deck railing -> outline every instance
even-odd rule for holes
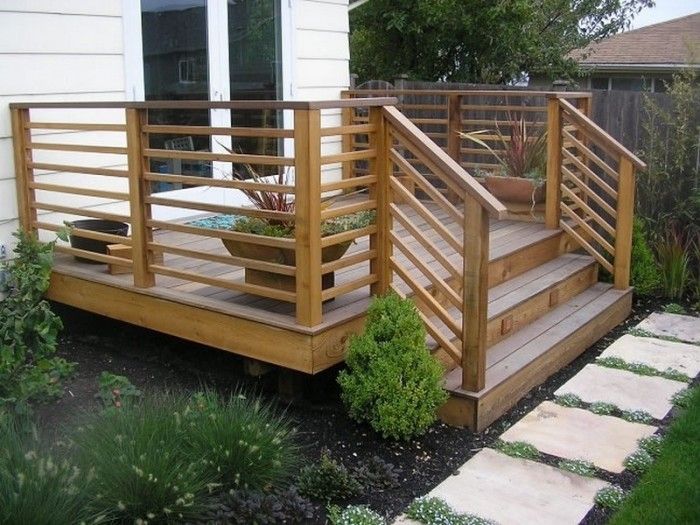
[[[615,288],[624,289],[630,285],[632,234],[635,197],[635,171],[646,169],[646,165],[592,121],[586,114],[578,109],[563,97],[552,95],[548,103],[548,147],[547,194],[545,220],[548,227],[555,228],[560,227],[574,239],[612,275]]]

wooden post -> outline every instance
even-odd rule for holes
[[[462,95],[458,94],[449,94],[447,112],[448,117],[447,134],[447,154],[461,166],[461,140],[460,133],[462,130],[462,113],[461,109],[462,99]],[[458,198],[454,191],[448,189],[447,198],[454,203],[458,202]]]
[[[142,109],[126,108],[126,122],[129,193],[130,204],[133,272],[134,286],[142,288],[155,286],[155,274],[149,269],[150,257],[148,245],[152,240],[152,230],[147,223],[151,218],[151,205],[145,202],[146,196],[150,194],[150,184],[145,181],[143,176],[145,171],[148,171],[148,160],[143,154],[143,150],[147,146],[147,136],[142,130],[147,121],[147,110]]]
[[[30,120],[29,110],[13,108],[11,112],[14,160],[19,223],[22,230],[26,232],[36,232],[37,211],[34,207],[35,201],[35,190],[29,187],[33,179],[33,170],[28,166],[32,159],[32,152],[30,147],[31,139],[31,130],[27,127]]]
[[[377,256],[370,261],[370,272],[377,275],[378,281],[371,286],[371,294],[379,296],[386,294],[391,284],[391,272],[389,261],[391,250],[389,235],[391,228],[391,216],[389,212],[390,192],[390,178],[392,174],[392,166],[388,153],[391,146],[391,137],[388,131],[388,125],[383,115],[383,107],[372,107],[369,111],[369,122],[375,125],[376,131],[370,137],[370,149],[376,149],[377,153],[376,159],[370,162],[370,174],[376,174],[377,178],[376,187],[369,191],[377,200],[376,219],[377,232],[370,236],[370,249],[377,250]]]
[[[489,249],[489,218],[487,213],[476,200],[467,193],[464,197],[463,277],[464,282],[463,295],[462,374],[462,388],[471,391],[478,391],[483,389],[485,385],[487,327]]]
[[[320,110],[294,110],[295,183],[296,299],[296,318],[298,323],[307,326],[313,326],[320,323],[322,318],[321,279],[321,161]]]
[[[560,206],[561,196],[561,175],[562,155],[561,151],[562,141],[562,123],[559,99],[555,96],[550,96],[548,100],[547,143],[547,175],[545,221],[546,228],[555,229],[559,228],[561,212]]]
[[[341,108],[341,123],[343,127],[352,125],[353,124],[352,120],[354,108]],[[353,143],[354,135],[348,134],[341,135],[342,153],[353,151]],[[352,161],[347,161],[342,163],[342,179],[348,179],[354,177],[354,165]],[[341,99],[348,99],[352,98],[349,92],[343,91],[341,94]]]
[[[618,196],[616,211],[615,248],[614,271],[614,288],[619,289],[626,289],[630,283],[632,239],[633,221],[635,195],[634,166],[628,158],[623,156],[620,160],[619,169]]]

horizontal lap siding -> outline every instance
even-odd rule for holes
[[[11,244],[11,233],[18,228],[9,104],[14,101],[40,102],[53,101],[100,101],[125,100],[124,80],[123,35],[121,0],[102,0],[94,2],[81,0],[4,0],[0,8],[0,90],[0,244]],[[37,172],[37,181],[59,183],[110,190],[124,189],[124,182],[77,174],[54,174]],[[117,156],[47,151],[35,153],[36,160],[97,166],[121,163],[124,159]],[[123,116],[111,112],[82,111],[42,113],[38,111],[33,112],[33,120],[60,120],[90,122],[123,122]],[[108,133],[101,137],[91,133],[76,133],[41,131],[43,135],[34,139],[43,142],[105,144],[115,138]],[[105,200],[52,193],[46,200],[56,203],[89,207],[106,205]]]

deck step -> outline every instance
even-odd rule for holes
[[[610,284],[596,283],[507,338],[490,347],[487,354],[486,387],[477,393],[461,389],[462,368],[454,369],[446,375],[445,387],[452,397],[442,410],[442,416],[447,422],[478,429],[483,429],[503,414],[531,389],[567,364],[627,317],[631,309],[631,289],[615,291]]]
[[[576,254],[564,254],[489,290],[487,337],[487,345],[491,346],[518,331],[562,303],[582,292],[597,281],[597,264],[591,256]],[[439,328],[444,337],[452,339],[452,332],[436,317],[429,317],[433,324]],[[450,315],[461,325],[461,313],[455,306],[447,309]],[[430,337],[428,341],[429,348],[436,349],[437,343]]]

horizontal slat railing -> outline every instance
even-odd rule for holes
[[[564,98],[552,95],[548,103],[548,154],[546,223],[549,228],[561,228],[592,256],[612,275],[615,288],[626,289],[630,283],[631,250],[634,201],[635,171],[646,169],[646,165],[593,122],[585,113]]]
[[[395,102],[389,98],[312,102],[246,101],[219,102],[67,103],[12,104],[12,115],[21,227],[34,232],[57,232],[65,221],[87,218],[121,221],[130,227],[127,237],[72,227],[70,235],[125,247],[112,255],[59,245],[57,252],[132,271],[134,286],[147,288],[160,283],[175,290],[215,289],[291,303],[299,325],[313,326],[323,322],[324,302],[349,294],[377,292],[378,227],[374,224],[322,236],[327,221],[339,220],[358,213],[377,213],[379,176],[377,166],[382,142],[377,138],[382,106]],[[170,123],[162,115],[220,109],[263,115],[249,119],[254,125],[228,127]],[[262,219],[289,226],[292,237],[274,237],[216,228],[198,219],[222,215]],[[289,210],[261,210],[241,203],[241,192],[268,192],[290,202]],[[346,108],[360,108],[374,120],[348,127],[333,116]],[[353,162],[372,167],[372,172],[349,182],[334,175]],[[165,140],[187,138],[195,149],[170,149],[163,146]],[[365,147],[343,149],[339,146],[360,132],[366,140]],[[260,179],[240,179],[224,174],[234,169],[261,173]],[[213,171],[214,177],[193,175],[181,168],[186,165]],[[322,289],[322,276],[333,272],[338,275],[332,286]],[[349,251],[327,261],[325,252],[340,247]],[[258,279],[261,274],[280,277],[286,285]],[[270,261],[255,254],[261,250],[274,253]],[[229,253],[224,244],[248,248]],[[221,198],[200,198],[216,192]],[[287,127],[283,126],[282,111],[286,111]],[[277,114],[271,126],[269,115]],[[249,280],[248,272],[259,276]]]

